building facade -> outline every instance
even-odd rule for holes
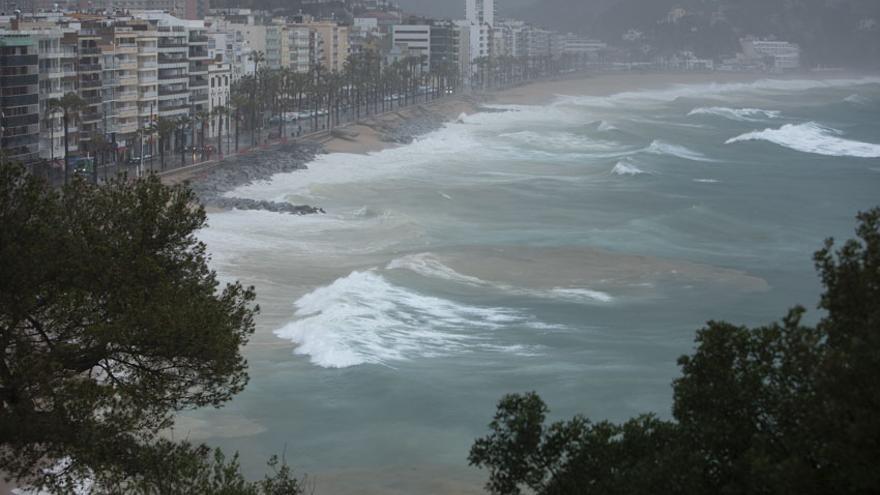
[[[39,103],[39,59],[37,42],[32,35],[0,31],[0,148],[5,160],[9,160],[30,163],[39,159],[40,124]]]

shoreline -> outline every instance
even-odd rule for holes
[[[414,103],[407,107],[370,116],[301,138],[272,143],[212,162],[207,162],[163,174],[163,181],[171,184],[189,181],[209,213],[217,213],[233,209],[248,210],[262,210],[300,215],[325,213],[320,206],[296,205],[280,202],[256,201],[244,198],[226,197],[225,193],[247,184],[268,179],[277,174],[306,169],[320,154],[369,154],[408,144],[420,137],[439,129],[463,115],[470,115],[484,111],[486,105],[548,105],[561,96],[607,97],[627,92],[668,89],[679,85],[748,83],[763,80],[825,80],[867,77],[868,73],[834,72],[783,74],[749,73],[605,72],[594,74],[579,74],[482,93],[462,94],[427,103]]]

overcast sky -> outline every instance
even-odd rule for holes
[[[406,10],[414,13],[441,17],[456,18],[464,18],[465,0],[399,0],[402,7]],[[534,3],[541,0],[496,0],[501,14],[503,14],[509,9],[514,9],[524,4]]]

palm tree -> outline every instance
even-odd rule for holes
[[[75,93],[69,92],[59,99],[55,98],[48,101],[48,106],[49,112],[62,112],[62,116],[64,129],[64,150],[65,158],[64,175],[65,185],[68,181],[69,171],[69,123],[78,119],[79,114],[86,105],[85,101],[81,97]],[[97,183],[97,170],[95,169],[93,173],[94,182]]]
[[[168,142],[168,138],[173,134],[176,129],[176,123],[170,119],[162,117],[158,117],[150,130],[158,135],[159,139],[160,165],[160,169],[165,170],[165,153]]]
[[[214,108],[212,112],[212,117],[216,117],[218,120],[218,130],[217,134],[218,154],[219,152],[218,158],[223,158],[222,146],[223,124],[224,118],[228,115],[229,111],[226,107],[221,105]]]
[[[208,122],[211,118],[211,114],[205,110],[200,110],[195,113],[194,120],[200,122],[200,138],[201,156],[201,160],[204,161],[205,159],[205,141],[206,129]],[[195,146],[195,139],[193,139],[193,146]]]
[[[251,119],[253,128],[252,131],[252,146],[256,146],[257,138],[256,134],[257,126],[257,94],[259,86],[260,66],[265,61],[265,57],[264,53],[260,51],[256,51],[250,55],[249,59],[254,62],[254,82],[251,95]]]
[[[186,148],[186,134],[185,134],[187,127],[193,124],[193,118],[187,115],[182,115],[174,120],[175,128],[177,130],[178,136],[177,142],[181,155],[181,166],[185,166]]]

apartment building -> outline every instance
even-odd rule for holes
[[[146,22],[134,20],[129,23],[135,33],[136,31],[138,88],[137,110],[138,129],[148,128],[153,122],[159,108],[158,91],[158,34],[154,26]],[[142,142],[142,151],[148,150],[151,146]],[[133,156],[142,156],[135,151]],[[152,153],[149,151],[144,151],[144,155]],[[145,139],[141,135],[139,139]],[[133,148],[137,151],[137,145]]]
[[[80,111],[79,118],[80,123],[78,137],[80,149],[86,151],[93,151],[93,142],[96,137],[104,135],[103,77],[101,41],[100,28],[100,23],[91,21],[81,23],[78,29],[76,40],[78,65],[77,66],[79,95],[84,103],[84,108]]]
[[[208,37],[205,27],[197,21],[190,21],[188,28],[188,55],[189,65],[188,70],[189,78],[190,100],[195,112],[205,112],[209,110],[209,90],[208,85],[210,58],[208,50]]]
[[[229,108],[230,102],[230,96],[232,81],[232,70],[229,63],[221,62],[212,62],[209,67],[209,73],[208,78],[210,82],[210,87],[209,104],[208,111],[211,116],[210,123],[208,130],[208,137],[217,137],[221,129],[223,135],[228,134],[227,118],[220,115],[215,115],[215,110],[220,107]],[[223,119],[223,124],[218,123],[220,119]]]
[[[332,72],[342,72],[350,54],[348,35],[349,31],[348,27],[339,25],[335,22],[327,21],[322,22],[311,22],[304,25],[315,31],[320,39],[323,50],[323,52],[318,60],[323,69]]]
[[[764,61],[768,67],[767,68],[778,71],[794,70],[800,68],[800,47],[796,44],[783,41],[771,41],[751,39],[744,39],[740,41],[744,56],[747,60]]]
[[[129,26],[119,22],[99,28],[100,39],[98,43],[101,51],[102,63],[102,109],[103,117],[102,124],[104,136],[116,152],[124,152],[129,145],[135,141],[135,134],[139,127],[138,114],[139,82],[137,33]]]
[[[283,39],[281,65],[292,69],[298,73],[308,73],[318,59],[319,52],[323,50],[319,45],[317,32],[306,26],[298,25],[288,25],[285,30],[285,35]]]
[[[421,60],[419,67],[421,72],[429,72],[431,65],[432,31],[432,26],[423,24],[421,25],[397,25],[393,27],[392,36],[392,44],[403,52],[404,56]]]
[[[27,163],[33,162],[39,159],[40,126],[39,101],[39,67],[38,44],[32,35],[0,30],[0,146],[5,159]]]
[[[34,30],[33,35],[38,43],[40,82],[40,99],[39,106],[41,118],[40,125],[40,158],[50,160],[63,159],[65,155],[63,120],[60,112],[50,113],[50,100],[60,99],[69,92],[76,92],[76,57],[75,44],[62,42],[67,37],[76,37],[76,33],[64,33],[60,28]],[[77,139],[78,129],[74,121],[68,123],[68,149],[71,154],[78,152]]]

